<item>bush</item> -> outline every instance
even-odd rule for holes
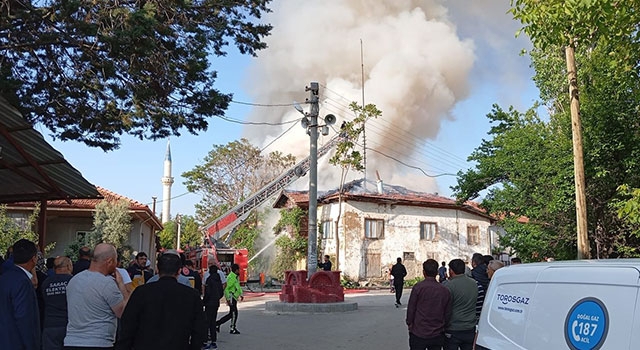
[[[422,277],[417,277],[412,279],[406,280],[405,279],[404,286],[407,287],[412,287],[418,283],[424,280],[424,278]]]
[[[341,277],[341,286],[346,289],[356,289],[360,287],[360,286],[357,281],[354,280],[349,277],[349,276],[344,275],[342,276]]]

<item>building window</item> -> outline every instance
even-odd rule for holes
[[[432,241],[436,240],[437,236],[437,224],[433,222],[420,222],[420,239],[423,240],[428,240]]]
[[[477,226],[467,226],[467,244],[470,245],[478,245],[480,242],[480,234],[479,227]]]
[[[365,238],[380,239],[384,238],[384,221],[381,219],[365,219]]]
[[[415,260],[415,252],[403,252],[403,259],[404,261],[411,260]]]
[[[322,224],[322,228],[323,238],[328,239],[330,239],[334,238],[333,222],[329,220],[330,221],[323,221]]]
[[[86,231],[76,231],[76,239],[79,240],[84,240],[87,235],[90,232]]]

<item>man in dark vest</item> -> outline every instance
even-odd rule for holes
[[[395,305],[397,307],[401,305],[401,300],[403,289],[404,279],[407,274],[406,269],[402,263],[402,260],[399,256],[397,259],[397,263],[393,266],[391,270],[391,274],[394,278],[395,297],[396,299]]]

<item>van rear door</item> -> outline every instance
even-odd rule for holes
[[[640,272],[631,264],[600,263],[592,261],[588,262],[541,264],[529,264],[499,269],[492,279],[479,324],[478,344],[490,349],[631,349],[631,340],[634,324],[634,312],[637,307]]]

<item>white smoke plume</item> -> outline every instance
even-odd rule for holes
[[[315,1],[283,0],[273,3],[273,12],[267,19],[275,28],[266,40],[269,47],[253,62],[247,89],[253,100],[278,103],[304,100],[308,95],[303,88],[313,81],[320,82],[320,115],[335,114],[338,118],[336,128],[344,121],[353,117],[347,106],[352,101],[362,102],[361,61],[361,39],[363,44],[365,102],[375,104],[383,113],[382,117],[367,124],[367,147],[410,164],[424,140],[436,138],[443,120],[452,118],[450,112],[455,104],[469,94],[469,75],[475,59],[473,42],[459,37],[445,7],[437,1],[420,0],[331,0]],[[407,186],[414,190],[437,191],[435,181],[374,151],[367,151],[367,178],[372,180],[377,169],[385,182]],[[292,153],[300,160],[308,155],[309,137],[298,125],[268,149]],[[253,113],[250,119],[265,122],[280,122],[301,118],[300,114],[291,107],[285,108],[261,108]],[[291,125],[284,125],[281,129],[275,128],[246,129],[244,136],[259,145],[266,145]],[[319,189],[336,188],[339,183],[338,170],[329,168],[324,157],[320,162]],[[362,174],[352,172],[351,178],[361,178]]]

